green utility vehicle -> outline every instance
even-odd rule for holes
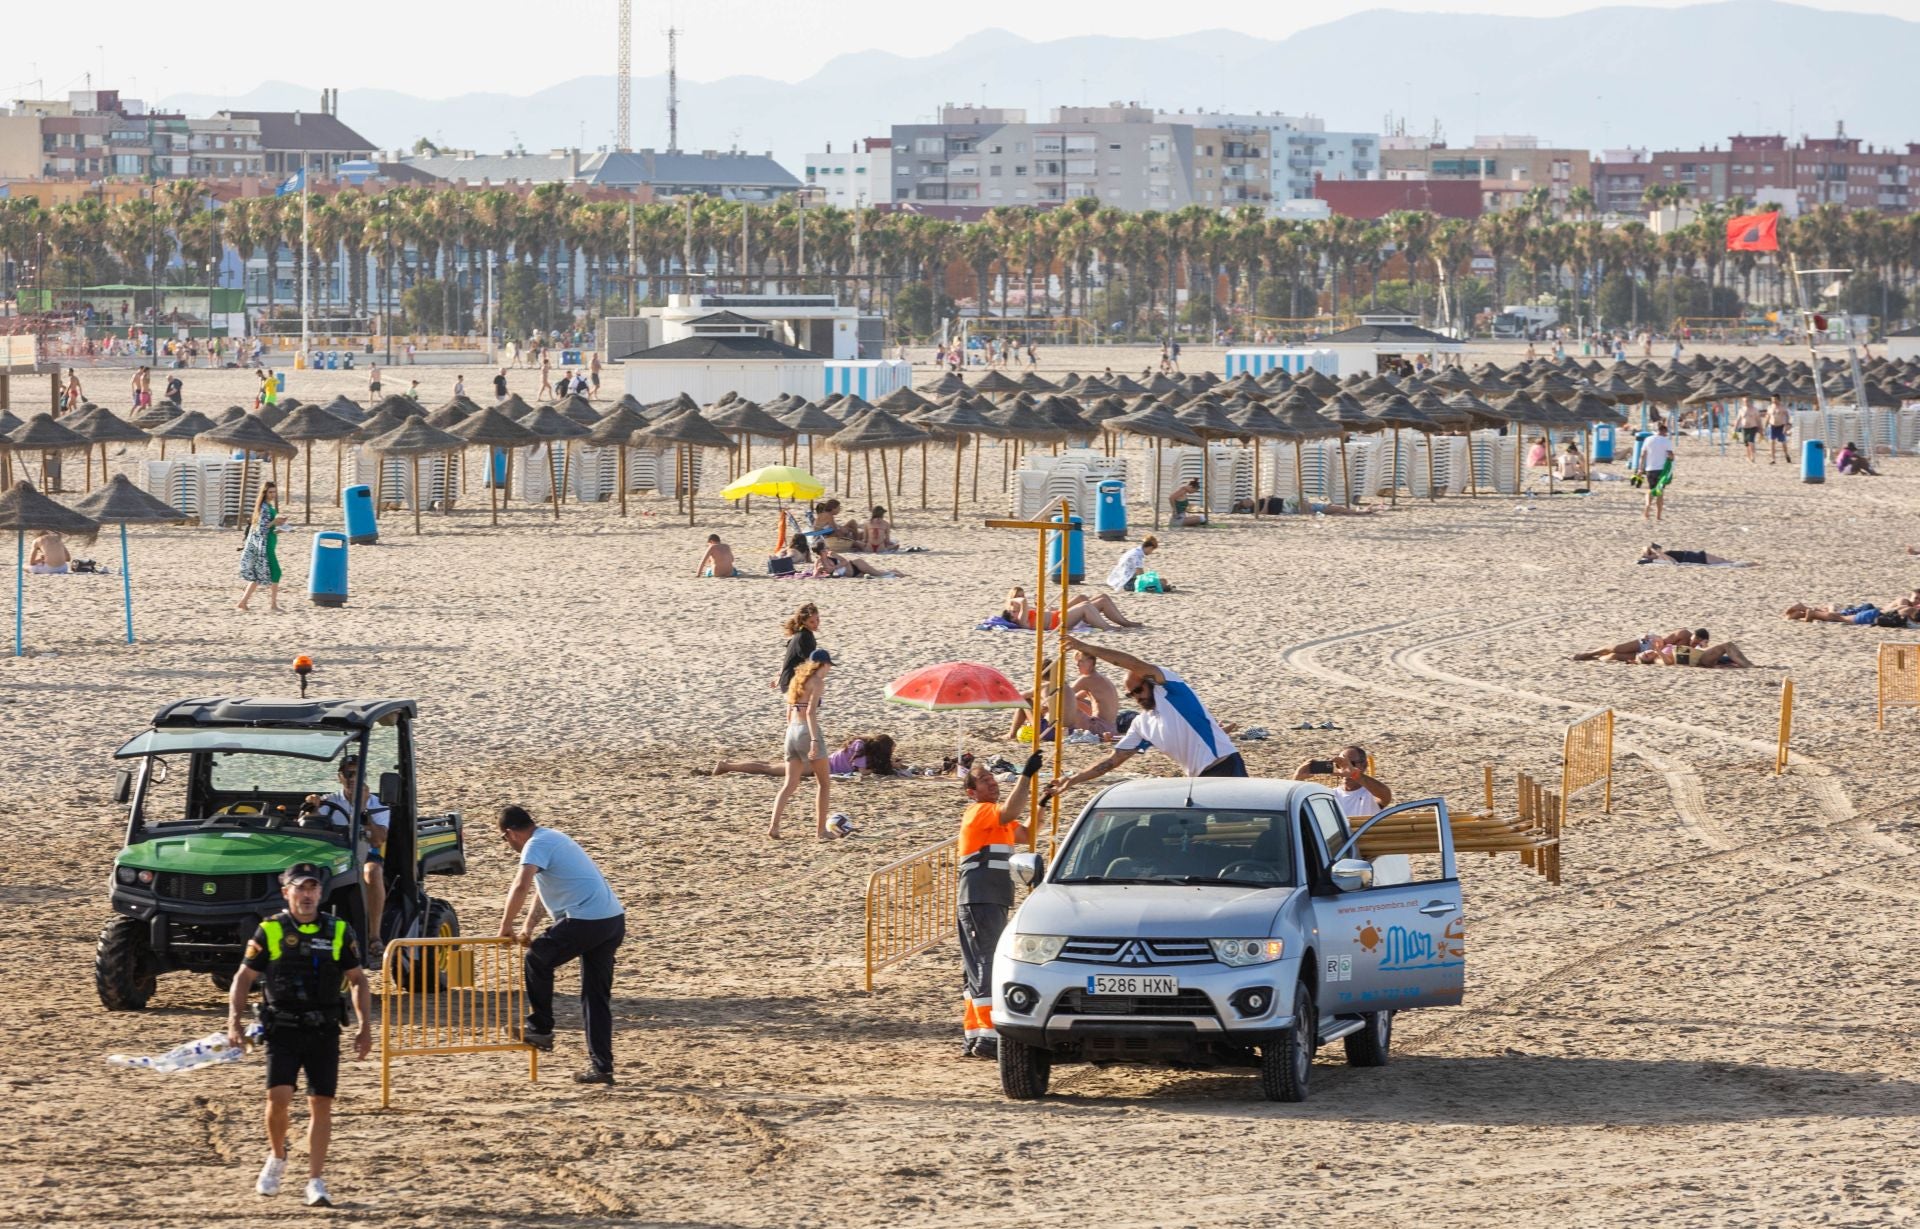
[[[258,922],[284,907],[278,875],[293,863],[313,862],[329,870],[322,909],[347,919],[363,939],[370,933],[357,858],[366,816],[361,807],[313,807],[309,796],[357,798],[362,781],[390,811],[384,856],[386,899],[380,934],[384,939],[458,935],[458,918],[450,903],[427,894],[425,876],[466,872],[460,813],[423,814],[418,805],[412,731],[417,709],[413,700],[279,700],[208,698],[178,701],[159,710],[150,729],[122,745],[114,801],[129,806],[124,848],[115,860],[111,884],[112,916],[99,937],[96,959],[96,989],[108,1010],[138,1010],[148,1003],[160,974],[178,971],[205,973],[225,989]],[[339,773],[345,760],[357,760],[356,779],[343,791]]]

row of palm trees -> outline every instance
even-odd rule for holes
[[[1271,217],[1256,205],[1221,211],[1194,206],[1170,212],[1124,212],[1083,197],[1050,209],[995,207],[973,222],[954,222],[915,213],[700,198],[644,203],[589,198],[558,183],[525,190],[399,187],[313,194],[307,216],[318,315],[368,316],[420,281],[443,286],[449,321],[478,295],[486,264],[524,263],[550,286],[563,319],[700,285],[760,285],[784,291],[846,287],[869,301],[920,282],[935,293],[970,280],[978,309],[1009,316],[1092,315],[1094,286],[1125,283],[1148,324],[1167,317],[1179,289],[1190,288],[1225,320],[1247,315],[1262,301],[1297,319],[1358,309],[1384,276],[1406,279],[1423,314],[1457,325],[1459,296],[1443,293],[1490,262],[1494,294],[1560,292],[1590,319],[1597,289],[1610,274],[1632,279],[1636,318],[1643,288],[1684,277],[1737,288],[1745,304],[1780,303],[1784,286],[1772,261],[1724,250],[1724,223],[1743,203],[1702,205],[1694,222],[1659,234],[1641,221],[1601,221],[1584,187],[1557,206],[1541,189],[1513,208],[1469,221],[1407,210],[1374,221],[1338,216],[1308,222]],[[282,267],[296,273],[303,230],[298,196],[214,200],[199,182],[173,181],[111,206],[92,196],[46,208],[28,193],[0,199],[0,261],[31,261],[43,286],[96,284],[120,278],[194,283],[224,249],[265,262],[269,315]],[[1920,273],[1920,215],[1893,216],[1826,205],[1782,226],[1783,241],[1806,259],[1878,273],[1886,283],[1908,287]],[[1260,293],[1268,278],[1282,279],[1283,295]],[[1647,203],[1665,204],[1668,188],[1656,184]]]

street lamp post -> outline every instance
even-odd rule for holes
[[[392,197],[382,197],[379,202],[383,218],[383,230],[386,250],[383,274],[384,289],[383,298],[383,333],[385,337],[385,361],[391,367],[393,360],[391,321],[393,265],[392,228]]]

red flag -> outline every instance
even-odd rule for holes
[[[1779,250],[1777,211],[1757,214],[1737,216],[1727,222],[1727,251],[1741,251],[1775,252]]]

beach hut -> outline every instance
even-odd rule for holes
[[[132,644],[135,640],[131,603],[130,571],[127,528],[128,524],[151,524],[178,523],[192,519],[163,501],[137,488],[123,475],[114,475],[101,486],[75,505],[75,511],[103,525],[118,524],[120,533],[126,642]]]
[[[289,442],[300,444],[304,458],[303,498],[304,504],[304,523],[311,524],[311,452],[314,441],[333,440],[336,444],[336,504],[343,481],[345,441],[356,432],[354,424],[338,419],[316,405],[310,403],[301,406],[283,419],[276,433]]]
[[[465,445],[463,439],[426,422],[423,416],[410,418],[392,431],[367,442],[368,449],[382,456],[405,456],[411,460],[411,489],[416,535],[421,534],[421,507],[428,499],[420,483],[419,458],[422,454],[456,452]],[[446,512],[446,504],[443,500],[442,511]]]
[[[42,494],[23,479],[15,483],[0,500],[0,530],[16,532],[16,576],[14,656],[22,656],[23,650],[25,552],[24,538],[27,533],[55,532],[66,536],[89,540],[97,534],[99,523],[81,513],[65,507]]]
[[[505,448],[511,458],[511,449],[538,444],[538,436],[496,407],[485,407],[445,429],[465,445],[485,448],[489,460],[487,485],[490,497],[491,524],[497,526],[502,483],[494,482],[490,462],[493,448]]]

